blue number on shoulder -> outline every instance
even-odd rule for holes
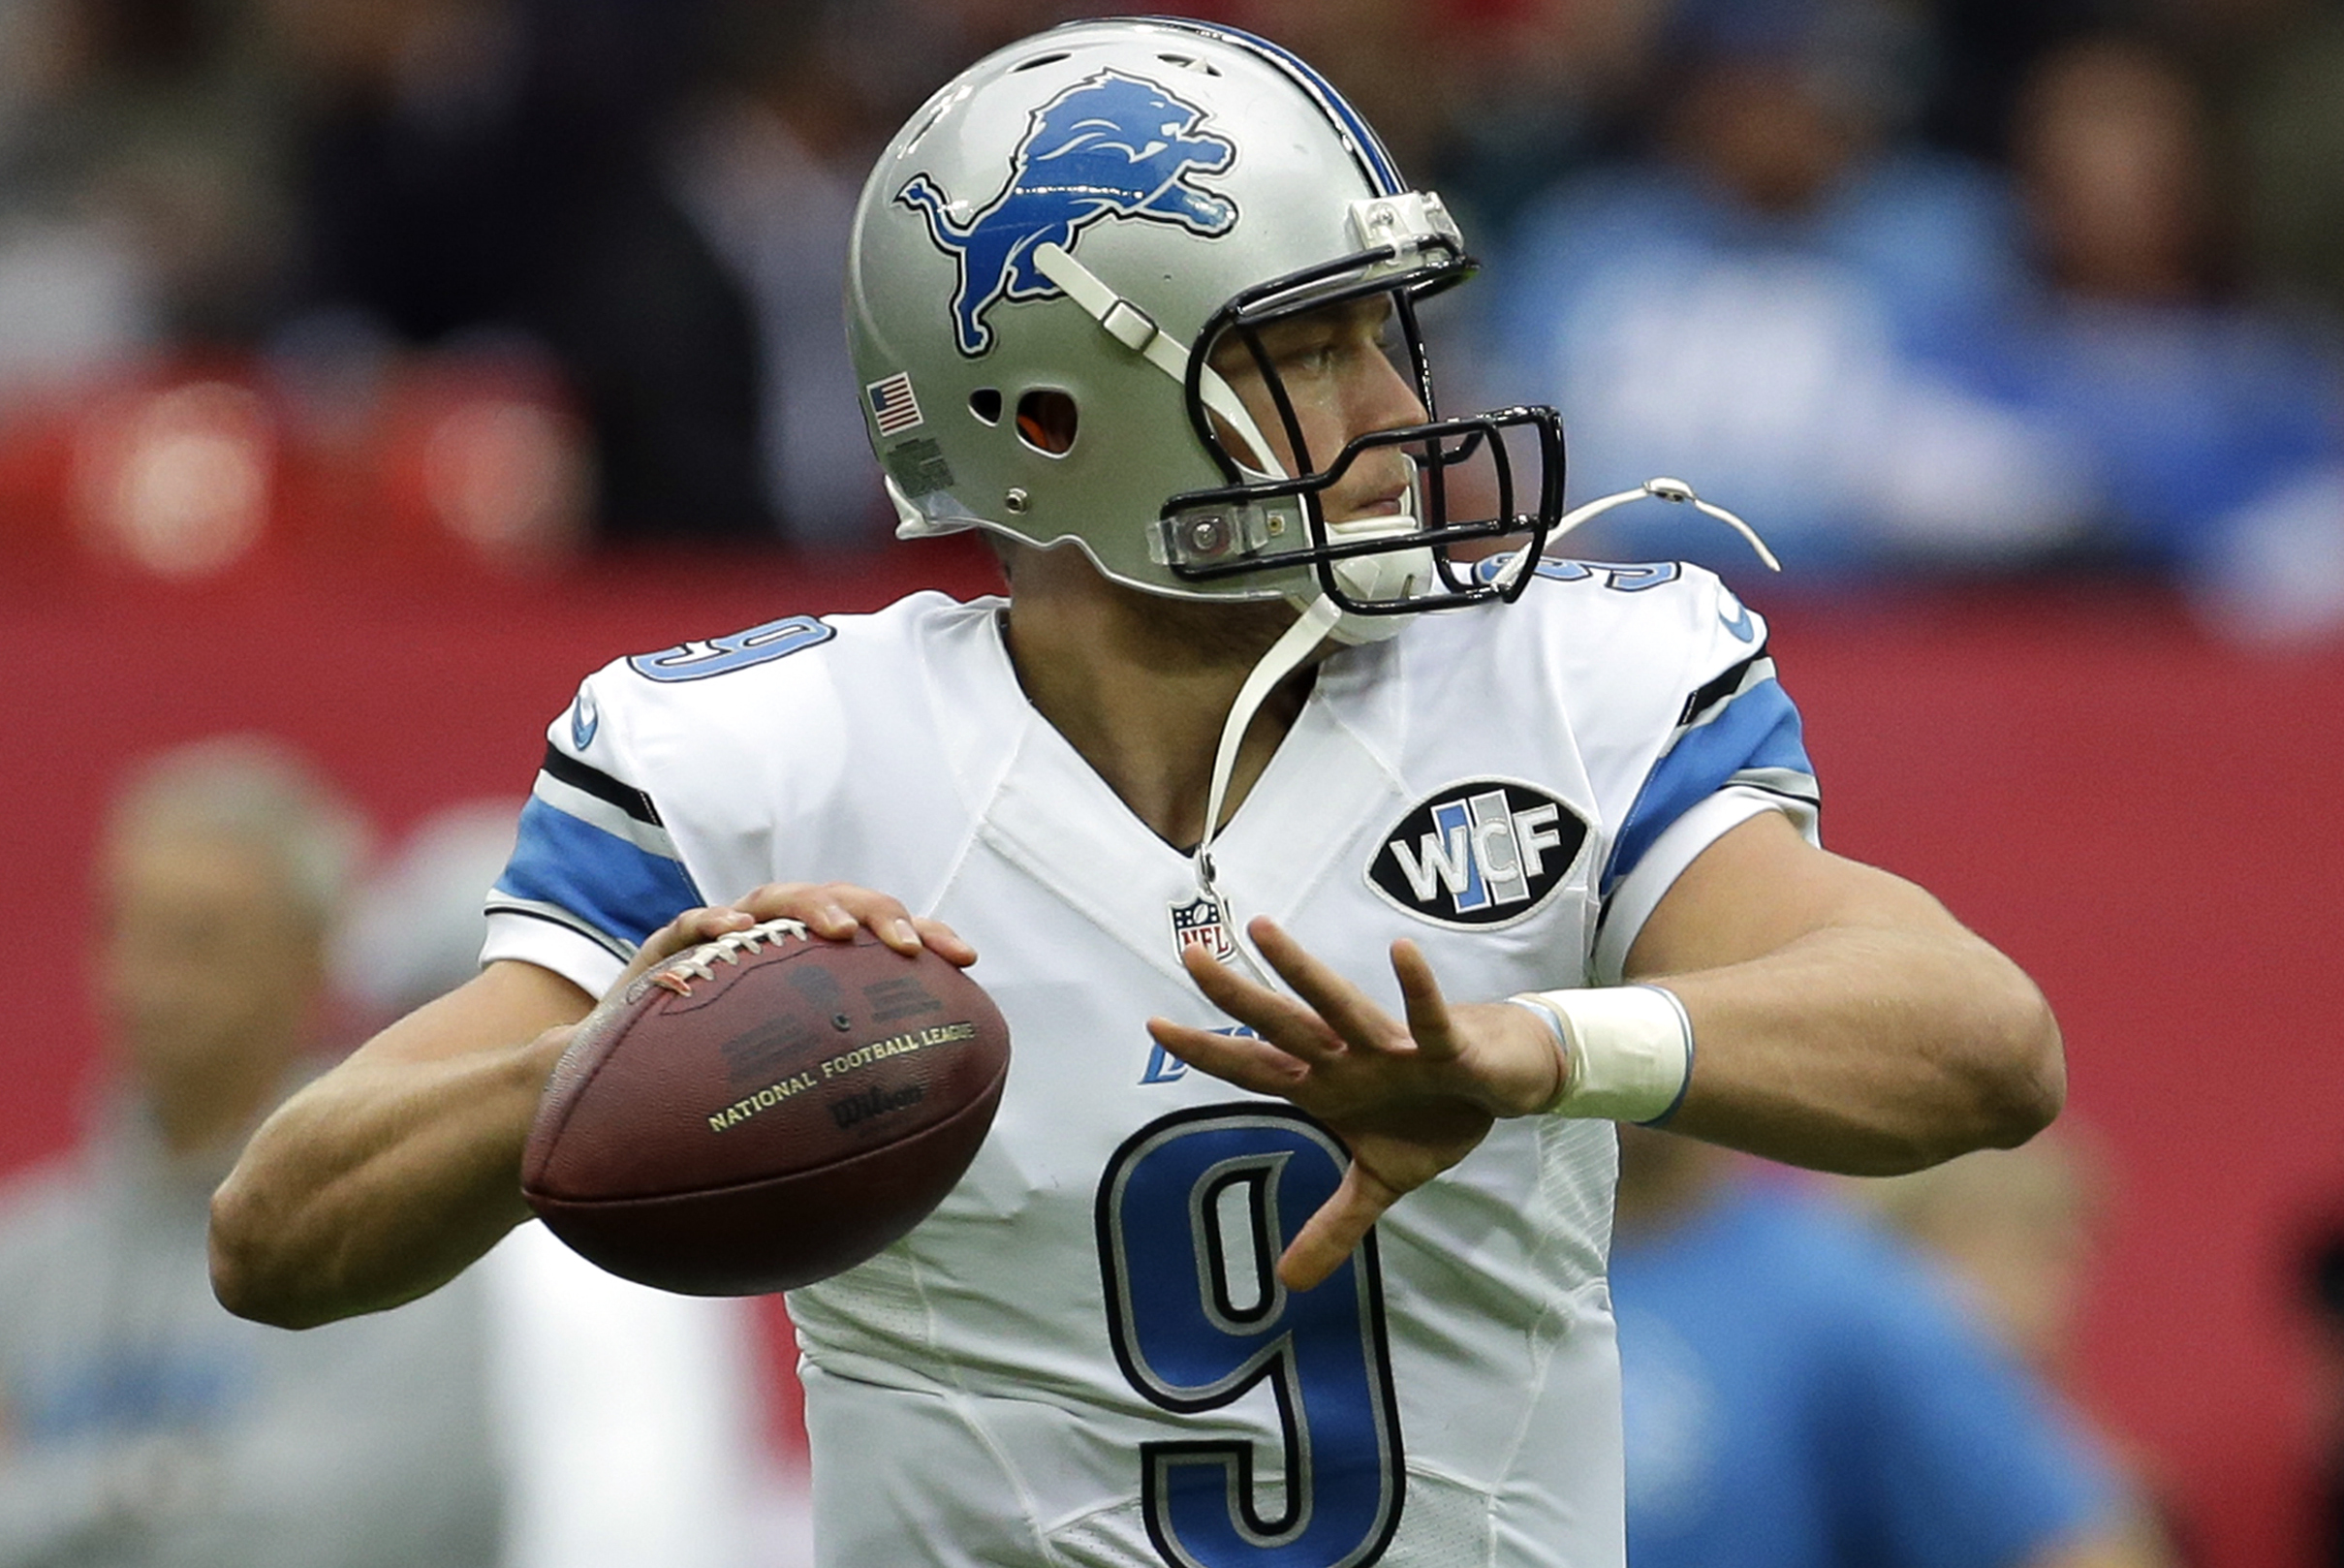
[[[1583,563],[1568,559],[1548,557],[1542,559],[1534,569],[1534,575],[1552,580],[1578,580],[1593,575]],[[1485,557],[1475,563],[1473,570],[1476,580],[1483,583],[1494,581],[1518,553],[1511,551]]]
[[[1639,592],[1674,580],[1682,574],[1679,562],[1664,562],[1626,564],[1595,563],[1565,559],[1541,560],[1535,571],[1536,576],[1558,581],[1578,581],[1600,577],[1602,587],[1622,592]]]
[[[1681,565],[1673,561],[1639,564],[1609,565],[1599,568],[1605,575],[1605,587],[1623,592],[1639,592],[1675,580],[1681,576]]]
[[[672,683],[711,677],[773,661],[828,641],[836,635],[834,630],[811,615],[795,615],[703,642],[688,642],[662,652],[633,656],[626,661],[636,673],[655,682]]]
[[[1252,1442],[1206,1438],[1144,1442],[1140,1453],[1145,1523],[1160,1554],[1176,1568],[1364,1568],[1381,1557],[1398,1524],[1403,1494],[1402,1453],[1374,1237],[1319,1287],[1293,1293],[1278,1283],[1273,1266],[1286,1241],[1339,1185],[1347,1158],[1331,1135],[1293,1111],[1249,1103],[1179,1111],[1142,1127],[1109,1160],[1097,1195],[1096,1218],[1111,1346],[1131,1386],[1161,1409],[1190,1415],[1225,1408],[1266,1382],[1280,1424],[1278,1506],[1266,1512]]]
[[[1534,576],[1553,581],[1579,581],[1600,578],[1602,586],[1621,592],[1640,592],[1678,579],[1682,568],[1675,562],[1622,564],[1591,563],[1569,558],[1544,557],[1534,569]],[[1493,581],[1513,556],[1509,554],[1484,558],[1474,566],[1478,581]]]

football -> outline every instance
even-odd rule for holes
[[[671,1292],[714,1296],[758,1295],[811,1283],[862,1262],[917,1226],[965,1173],[991,1125],[1009,1066],[1009,1030],[990,997],[957,967],[928,952],[906,957],[860,929],[851,942],[815,939],[795,922],[771,921],[675,956],[606,1001],[580,1026],[545,1087],[523,1159],[523,1191],[532,1207],[566,1244],[609,1272]]]

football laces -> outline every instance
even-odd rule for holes
[[[785,918],[766,921],[736,932],[732,932],[700,945],[665,962],[653,977],[654,983],[682,996],[691,995],[690,981],[714,979],[713,965],[720,961],[737,967],[742,953],[756,954],[766,942],[791,937],[809,939],[808,928],[799,921]]]

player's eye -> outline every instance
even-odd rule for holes
[[[1330,340],[1323,340],[1297,347],[1280,357],[1280,366],[1291,373],[1297,372],[1307,375],[1324,375],[1334,366],[1338,352],[1337,346]]]
[[[1291,324],[1269,344],[1272,360],[1282,372],[1289,374],[1317,375],[1331,371],[1347,349],[1346,334],[1336,324],[1314,321]]]

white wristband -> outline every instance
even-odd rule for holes
[[[1693,1031],[1681,1002],[1669,990],[1649,985],[1522,993],[1507,999],[1547,1021],[1563,1061],[1562,1088],[1545,1113],[1649,1124],[1664,1120],[1676,1110],[1689,1085],[1694,1053]]]

